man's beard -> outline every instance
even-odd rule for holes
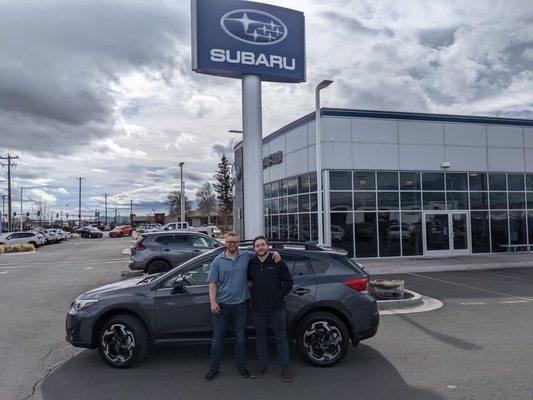
[[[264,251],[256,251],[256,254],[260,257],[266,256],[265,255],[269,252],[266,250]]]

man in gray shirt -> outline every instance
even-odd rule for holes
[[[205,381],[211,381],[218,375],[223,349],[223,342],[228,324],[232,320],[236,340],[235,347],[236,364],[240,374],[244,378],[251,376],[246,368],[245,345],[245,332],[247,316],[247,300],[248,296],[247,275],[248,264],[251,258],[255,256],[255,252],[239,251],[239,236],[231,231],[226,237],[226,250],[215,258],[212,263],[207,281],[209,282],[209,293],[211,306],[213,334],[212,339],[210,368],[205,377]],[[281,258],[277,252],[273,252],[274,259],[277,263]]]

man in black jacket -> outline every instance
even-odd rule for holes
[[[271,326],[276,338],[279,359],[281,366],[281,373],[283,381],[292,382],[292,376],[289,365],[289,350],[286,329],[286,311],[284,297],[291,291],[293,284],[291,274],[286,263],[282,260],[276,264],[270,255],[268,242],[264,236],[259,236],[254,239],[253,245],[256,255],[248,264],[248,279],[252,282],[251,295],[251,310],[256,332],[256,345],[258,361],[258,370],[252,374],[250,378],[257,378],[266,373],[268,360],[267,332],[269,324]]]

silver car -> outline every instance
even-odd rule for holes
[[[0,245],[32,244],[36,247],[40,245],[41,240],[36,232],[30,232],[17,232],[5,233],[0,236]]]
[[[165,231],[161,232],[148,232],[143,234],[136,240],[131,248],[131,258],[129,264],[129,268],[133,270],[141,270],[149,274],[165,272],[190,259],[209,250],[220,247],[220,243],[205,234],[187,231]]]

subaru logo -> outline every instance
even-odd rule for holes
[[[259,45],[269,45],[278,43],[287,37],[287,27],[280,19],[266,12],[248,9],[242,9],[229,12],[222,16],[220,23],[223,30],[230,36],[242,42]]]

